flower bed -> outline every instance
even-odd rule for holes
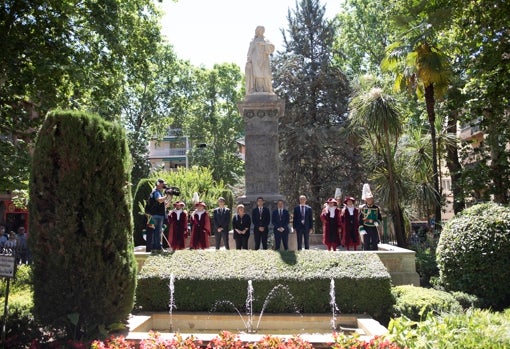
[[[298,336],[285,338],[276,336],[264,336],[259,341],[251,343],[243,342],[238,335],[227,331],[222,331],[205,346],[198,340],[191,336],[185,338],[178,334],[169,339],[162,338],[158,332],[150,332],[149,338],[143,340],[137,344],[128,341],[123,337],[113,337],[104,341],[94,341],[91,346],[92,349],[171,349],[177,348],[182,349],[214,348],[237,349],[313,349],[313,345]],[[355,336],[346,336],[334,334],[334,342],[329,345],[332,349],[341,349],[345,348],[354,349],[400,349],[401,347],[382,337],[375,337],[368,341],[361,340]]]

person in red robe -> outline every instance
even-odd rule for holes
[[[359,209],[355,207],[355,199],[352,197],[346,197],[344,201],[345,206],[342,210],[341,215],[342,237],[342,244],[348,251],[352,246],[353,250],[357,250],[357,246],[360,245],[359,224]]]
[[[174,250],[181,250],[185,248],[185,240],[188,235],[188,216],[187,211],[184,211],[185,203],[181,201],[174,202],[174,209],[170,211],[167,218],[169,227],[169,235],[168,240],[173,251]]]
[[[336,251],[341,242],[340,238],[341,234],[340,214],[341,213],[338,207],[337,208],[338,203],[334,198],[330,198],[326,203],[327,204],[324,208],[321,214],[320,218],[323,224],[323,242],[327,247],[329,252],[330,250]]]
[[[209,242],[209,238],[211,231],[211,223],[210,218],[206,210],[206,204],[203,202],[199,202],[194,205],[196,209],[190,217],[191,221],[191,230],[190,245],[190,249],[204,249],[209,248],[210,244]]]

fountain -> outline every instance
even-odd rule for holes
[[[279,284],[272,289],[266,297],[261,310],[257,324],[256,330],[258,330],[263,315],[266,308],[270,301],[271,301],[278,290],[282,290],[285,291],[288,296],[294,307],[294,311],[298,314],[299,314],[299,309],[298,311],[296,304],[295,306],[294,298],[290,292],[287,286],[286,286]]]
[[[330,304],[332,313],[331,322],[330,320],[331,328],[332,330],[336,330],[336,313],[338,309],[336,302],[335,291],[335,283],[333,277],[330,282]]]
[[[216,302],[209,313],[198,313],[186,312],[175,314],[172,310],[177,309],[174,295],[175,285],[175,279],[172,273],[169,283],[170,294],[169,305],[169,310],[167,314],[158,313],[134,316],[130,321],[130,332],[126,339],[137,341],[148,338],[148,332],[152,330],[160,332],[162,338],[169,339],[179,332],[184,338],[192,334],[196,338],[206,342],[216,337],[221,330],[238,331],[242,341],[253,342],[260,340],[264,335],[276,335],[283,338],[287,338],[298,334],[303,339],[311,343],[316,347],[333,342],[333,332],[339,330],[347,334],[357,333],[361,338],[367,338],[385,333],[387,330],[376,321],[368,316],[352,315],[345,314],[340,316],[335,297],[335,284],[332,278],[330,284],[330,296],[331,314],[300,314],[297,310],[292,295],[285,285],[278,284],[266,296],[255,327],[253,310],[254,292],[252,281],[248,280],[246,303],[246,319],[232,301],[222,300]],[[278,292],[285,292],[293,304],[299,317],[292,314],[264,314],[267,306]],[[219,305],[227,305],[233,308],[236,314],[214,313]],[[261,322],[264,315],[265,322],[261,329]],[[169,332],[164,331],[170,324]],[[239,318],[244,328],[240,328]]]
[[[259,315],[256,327],[253,327],[254,319],[253,307],[254,293],[254,289],[252,284],[252,280],[248,280],[247,295],[245,303],[246,313],[246,320],[242,315],[239,309],[235,306],[233,302],[225,300],[216,301],[209,313],[211,314],[215,312],[219,305],[228,305],[235,311],[242,321],[246,333],[257,333],[265,310],[269,303],[274,297],[278,291],[282,290],[286,292],[287,295],[291,301],[295,309],[295,312],[299,314],[299,311],[296,306],[294,302],[293,297],[286,286],[280,284],[276,286],[270,291],[266,297]]]
[[[248,280],[247,294],[246,303],[245,301],[246,308],[246,312],[248,315],[248,321],[245,327],[248,332],[249,333],[253,332],[253,296],[254,288],[253,290],[252,280]]]
[[[175,288],[174,281],[174,276],[175,275],[171,274],[169,284],[170,297],[169,302],[169,307],[170,327],[170,331],[173,332],[173,309],[176,308],[174,297]]]

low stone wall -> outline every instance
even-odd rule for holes
[[[378,246],[379,250],[376,252],[382,262],[385,266],[391,277],[393,285],[409,285],[420,286],[419,276],[416,270],[415,251],[410,250],[387,244],[379,244]]]

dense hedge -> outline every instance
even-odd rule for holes
[[[136,265],[132,235],[130,172],[131,164],[124,131],[121,125],[105,121],[96,115],[79,112],[57,111],[48,114],[39,132],[34,151],[30,187],[30,246],[33,256],[34,304],[34,314],[42,324],[66,329],[68,335],[73,337],[91,335],[106,328],[111,324],[126,320],[133,306],[136,283]]]
[[[147,219],[145,215],[140,214],[143,210],[151,192],[156,180],[151,178],[144,178],[139,181],[134,195],[133,202],[133,216],[134,228],[133,232],[134,242],[135,246],[142,246],[146,244],[146,242],[143,237],[144,230],[146,229]]]
[[[428,313],[439,314],[446,312],[459,312],[463,310],[462,306],[459,303],[454,296],[447,292],[426,288],[405,285],[401,286],[397,286],[392,289],[392,292],[395,298],[394,313],[395,317],[404,316],[410,319],[418,321],[424,319],[428,314]]]
[[[442,232],[437,250],[437,261],[440,273],[440,281],[447,291],[460,291],[477,296],[495,309],[502,309],[510,305],[510,208],[501,206],[494,203],[484,203],[468,208],[448,222]]]
[[[145,311],[157,311],[168,310],[169,298],[169,280],[173,273],[175,280],[175,302],[178,311],[234,311],[233,307],[220,301],[232,302],[240,311],[244,311],[247,294],[248,280],[252,280],[255,297],[253,307],[254,312],[260,312],[268,295],[274,288],[274,296],[265,309],[268,312],[285,312],[324,313],[331,312],[330,299],[330,289],[331,279],[335,280],[335,292],[337,305],[341,313],[367,313],[382,321],[386,320],[393,303],[390,276],[376,254],[346,253],[330,253],[312,250],[296,252],[258,251],[244,250],[196,251],[184,250],[165,256],[152,256],[148,258],[139,274],[136,301],[137,306]]]

